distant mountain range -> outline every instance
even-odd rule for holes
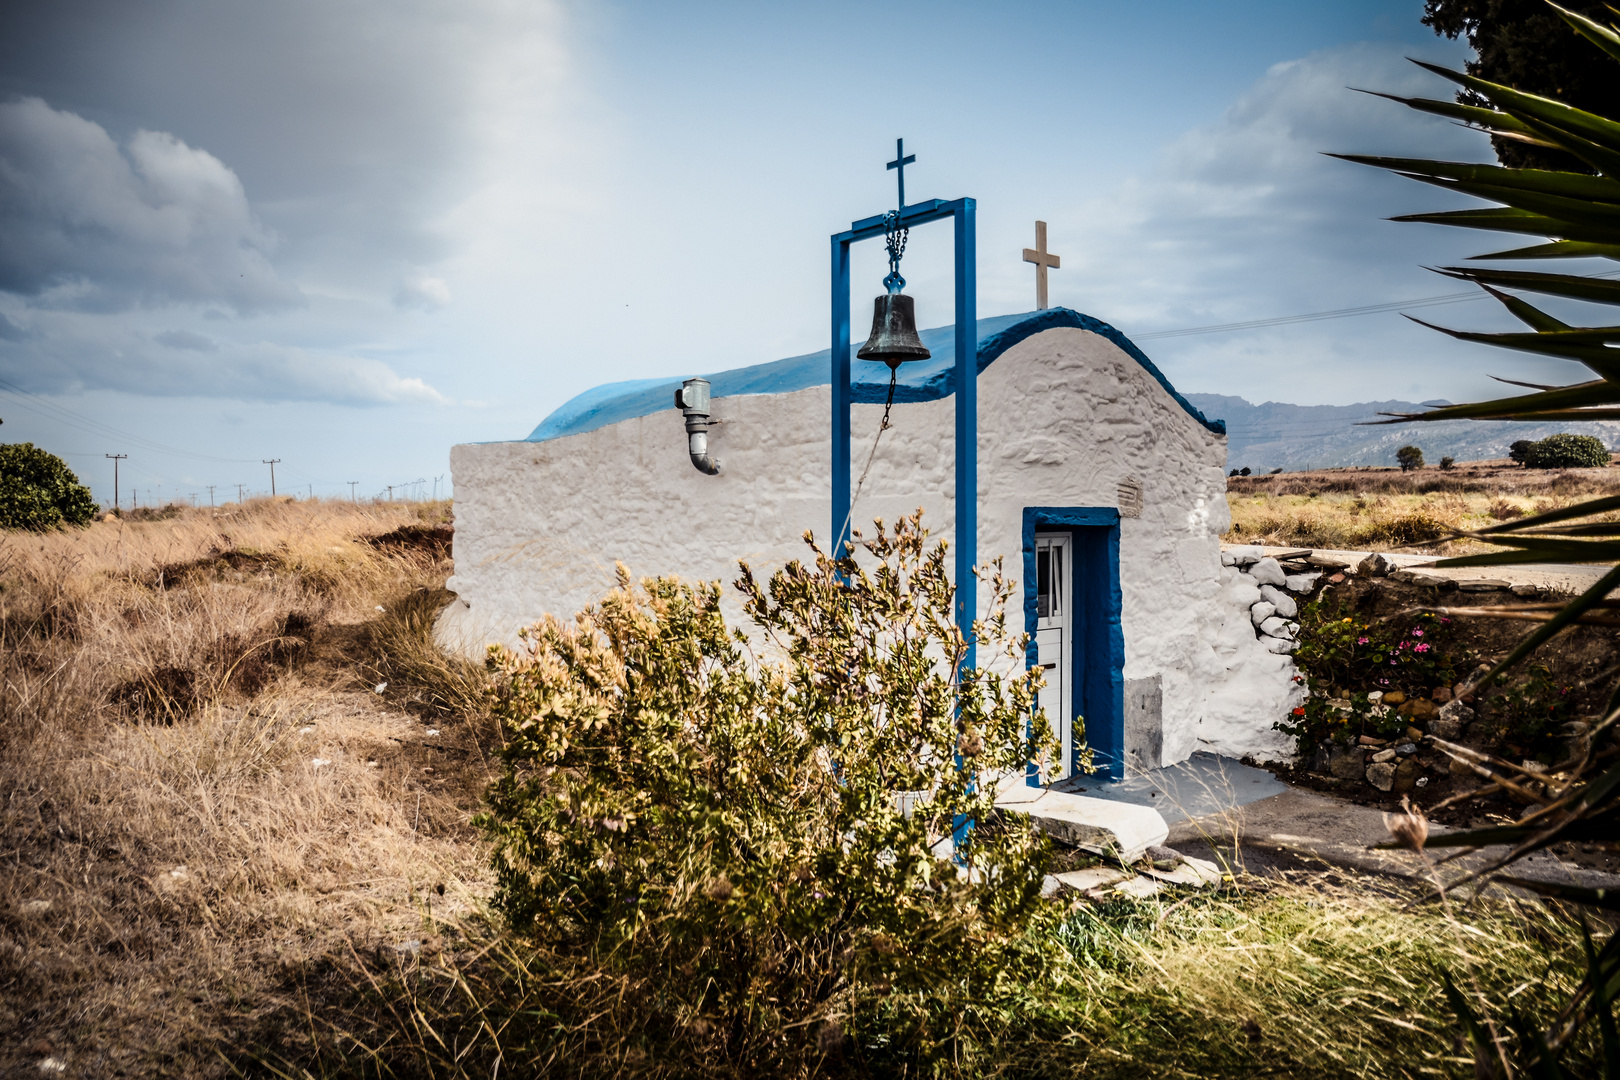
[[[1537,440],[1559,432],[1594,435],[1612,449],[1620,449],[1620,422],[1558,423],[1522,423],[1487,421],[1451,421],[1374,426],[1357,426],[1384,418],[1379,412],[1422,412],[1425,406],[1449,404],[1441,400],[1420,403],[1392,400],[1337,406],[1304,406],[1274,402],[1256,405],[1236,396],[1190,393],[1183,395],[1209,418],[1226,420],[1228,435],[1228,467],[1267,471],[1280,467],[1288,471],[1360,465],[1394,466],[1396,449],[1407,444],[1418,445],[1428,464],[1437,464],[1443,455],[1463,461],[1506,457],[1511,443],[1520,439]]]

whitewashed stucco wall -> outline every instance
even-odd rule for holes
[[[1180,761],[1199,749],[1277,757],[1287,746],[1269,726],[1293,704],[1292,661],[1264,650],[1223,575],[1218,538],[1229,522],[1225,496],[1225,440],[1198,423],[1128,352],[1089,330],[1062,327],[1035,334],[1006,351],[979,376],[979,552],[981,563],[1000,556],[1009,575],[1022,576],[1022,514],[1026,506],[1117,506],[1117,483],[1129,475],[1143,484],[1143,513],[1121,520],[1120,569],[1126,680],[1162,679],[1163,762]],[[518,628],[549,612],[567,618],[610,588],[618,560],[636,575],[670,574],[731,582],[741,558],[762,575],[805,553],[802,533],[829,536],[830,388],[822,386],[787,393],[714,398],[710,447],[723,466],[720,476],[699,474],[687,457],[683,418],[675,408],[549,441],[459,445],[450,457],[456,493],[455,572],[448,586],[458,597],[439,620],[441,642],[473,652],[489,641],[513,641]],[[853,516],[858,527],[879,516],[888,522],[921,506],[937,536],[953,538],[953,401],[898,404]],[[858,476],[881,418],[881,405],[854,405],[852,456]]]

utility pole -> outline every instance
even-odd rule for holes
[[[351,502],[357,502],[355,491],[358,481],[348,481],[349,486],[351,486]]]
[[[307,485],[309,493],[309,500],[313,502],[313,488],[312,483]]]
[[[261,459],[262,463],[270,464],[271,486],[271,493],[273,499],[276,494],[274,469],[274,465],[283,459]]]
[[[387,485],[388,495],[388,501],[391,502],[393,501],[393,485]]]
[[[235,485],[238,489],[238,504],[240,505],[244,502],[243,493],[244,485],[240,482]]]
[[[103,456],[114,460],[115,466],[115,491],[114,510],[118,509],[119,505],[119,462],[129,456],[126,454],[107,454]]]
[[[433,495],[434,501],[437,501],[437,489],[440,481],[444,478],[444,474],[434,477],[434,491]]]
[[[197,504],[198,493],[193,492],[188,495],[191,506],[195,507]]]
[[[211,509],[215,509],[215,498],[214,493],[217,485],[208,485],[208,489],[210,496],[210,505]]]

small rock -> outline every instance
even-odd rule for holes
[[[1393,748],[1395,752],[1400,755],[1412,755],[1416,753],[1418,748],[1415,742],[1405,742]]]
[[[1321,575],[1320,573],[1305,573],[1301,574],[1291,574],[1286,576],[1286,586],[1291,592],[1308,593],[1313,589],[1316,581]]]
[[[1116,867],[1104,865],[1100,865],[1055,875],[1056,879],[1066,887],[1084,892],[1114,884],[1129,877],[1128,873]]]
[[[1261,633],[1274,638],[1287,638],[1292,637],[1288,631],[1289,624],[1287,620],[1276,616],[1271,616],[1260,623],[1259,628]]]
[[[1495,579],[1473,579],[1458,581],[1458,589],[1465,592],[1476,592],[1499,591],[1511,588],[1511,583],[1503,580]]]
[[[1359,745],[1373,747],[1382,747],[1386,745],[1386,741],[1372,736],[1363,735],[1359,737]]]
[[[1377,690],[1369,691],[1367,695],[1369,703],[1375,705],[1381,702],[1384,697],[1384,692]]]
[[[1358,575],[1365,577],[1385,577],[1394,568],[1394,564],[1382,554],[1374,553],[1365,558],[1356,568]]]
[[[1271,585],[1262,585],[1260,590],[1263,601],[1272,605],[1275,614],[1285,618],[1292,619],[1298,614],[1298,604],[1293,597]]]
[[[1396,767],[1391,786],[1391,792],[1398,794],[1403,794],[1410,791],[1418,781],[1420,774],[1420,767],[1416,761],[1409,758],[1400,762]]]
[[[1404,692],[1399,690],[1384,693],[1381,700],[1384,705],[1396,706],[1405,702],[1407,698]]]
[[[1424,732],[1420,729],[1414,726],[1410,726],[1405,730],[1405,737],[1412,743],[1421,742],[1424,736]]]
[[[1427,726],[1430,734],[1435,737],[1449,742],[1457,739],[1461,733],[1462,723],[1456,720],[1439,717],[1429,722]]]
[[[1264,621],[1274,616],[1276,612],[1275,605],[1263,599],[1251,606],[1251,620],[1256,627],[1260,626]]]
[[[1346,579],[1345,573],[1336,573],[1328,579],[1330,583],[1335,584],[1343,583]]]
[[[1397,751],[1393,748],[1387,748],[1376,752],[1371,756],[1371,761],[1375,763],[1383,763],[1393,761],[1397,756]]]
[[[385,681],[376,685],[374,692],[379,695],[384,693],[387,689],[388,683]]]
[[[1330,757],[1329,771],[1332,775],[1341,779],[1361,779],[1365,767],[1364,756],[1360,750],[1352,748],[1334,747]]]
[[[1257,584],[1265,585],[1286,586],[1287,576],[1276,559],[1268,557],[1260,559],[1247,571]]]
[[[1043,877],[1040,892],[1041,898],[1050,898],[1056,896],[1062,887],[1062,883],[1055,876],[1048,874]]]
[[[1324,774],[1328,772],[1331,754],[1329,744],[1317,744],[1309,770],[1317,774]]]
[[[1415,786],[1420,787],[1426,786],[1429,782],[1429,778],[1426,776],[1420,776],[1415,782]]]
[[[1387,792],[1392,790],[1397,769],[1395,765],[1387,762],[1381,762],[1368,765],[1366,773],[1366,779],[1368,783],[1378,790]]]
[[[1159,882],[1143,877],[1135,877],[1122,882],[1115,887],[1115,892],[1137,899],[1145,899],[1155,895],[1162,890],[1162,886]]]
[[[1298,647],[1298,642],[1284,638],[1265,637],[1261,639],[1268,651],[1274,654],[1290,654]]]
[[[53,905],[52,901],[48,899],[37,899],[24,902],[20,907],[22,914],[27,915],[42,915],[50,911]]]
[[[1522,597],[1532,597],[1540,595],[1542,590],[1539,586],[1528,584],[1517,584],[1511,586],[1511,591],[1514,595]]]
[[[1233,559],[1233,564],[1241,568],[1250,566],[1260,561],[1263,556],[1261,549],[1257,546],[1239,546],[1230,549],[1223,554],[1229,554]]]
[[[1221,564],[1224,566],[1236,566],[1236,560],[1232,553],[1225,551],[1221,552]]]
[[[1177,850],[1158,844],[1148,845],[1145,854],[1150,858],[1156,861],[1169,860],[1174,863],[1180,863],[1183,859],[1182,854]]]
[[[1439,715],[1440,706],[1430,699],[1416,698],[1407,702],[1411,707],[1409,714],[1414,720],[1423,721],[1431,719]]]
[[[1454,695],[1451,688],[1442,686],[1434,689],[1431,694],[1431,699],[1438,704],[1444,704],[1450,701]]]

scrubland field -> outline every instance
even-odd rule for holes
[[[1426,543],[1455,529],[1479,528],[1588,499],[1620,493],[1620,469],[1530,470],[1504,460],[1464,463],[1446,471],[1432,466],[1406,472],[1393,468],[1337,469],[1228,478],[1228,498],[1234,525],[1223,538],[1230,542],[1327,549],[1384,550],[1416,544],[1407,550],[1459,554],[1478,546],[1465,541],[1433,546]]]
[[[502,738],[487,714],[484,669],[437,654],[427,636],[448,569],[449,506],[270,502],[44,534],[0,534],[0,1041],[0,1076],[614,1076],[887,1075],[1463,1077],[1475,1072],[1437,973],[1451,971],[1491,1015],[1511,1006],[1546,1023],[1581,976],[1580,942],[1567,913],[1539,903],[1487,898],[1454,916],[1414,886],[1305,873],[1292,880],[1245,877],[1240,849],[1223,888],[1144,901],[1059,898],[1030,927],[1022,972],[963,996],[953,971],[921,990],[846,992],[819,1028],[776,1031],[769,1060],[745,1055],[712,1028],[660,1012],[661,979],[622,975],[599,954],[514,939],[489,911],[488,850],[473,823]],[[1487,494],[1365,493],[1365,497],[1477,503]],[[895,1036],[901,1028],[931,1030],[926,1055]],[[1565,498],[1495,488],[1488,499]],[[1279,507],[1304,495],[1267,494]]]

